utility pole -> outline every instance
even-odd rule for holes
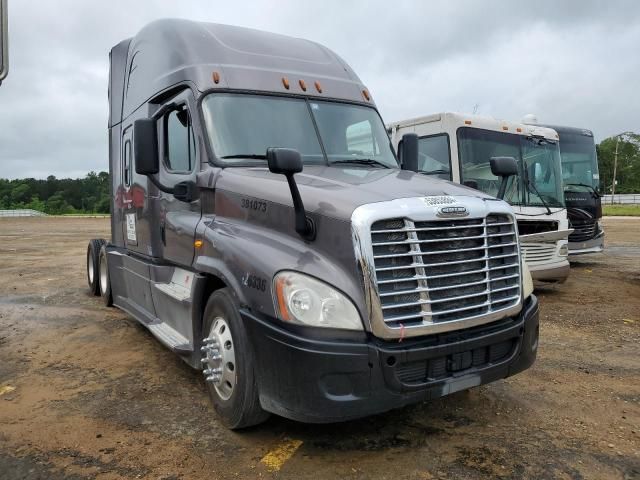
[[[614,200],[616,181],[617,167],[618,157],[618,149],[619,145],[620,135],[618,135],[617,138],[616,142],[616,146],[614,158],[614,167],[613,176],[612,189],[611,204],[615,203],[614,202]]]

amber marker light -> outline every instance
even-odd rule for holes
[[[362,92],[363,97],[368,101],[370,101],[370,95],[367,89],[364,89]]]
[[[282,77],[282,82],[285,89],[289,90],[290,86],[288,79],[286,77]]]
[[[503,126],[502,129],[502,130],[507,131],[508,129],[508,127],[507,126]]]
[[[299,84],[302,90],[305,91],[307,90],[306,83],[305,84],[304,80],[300,79],[299,82]]]
[[[519,133],[523,132],[522,131],[522,130],[519,126],[517,129],[516,127],[516,131]]]
[[[465,120],[464,123],[466,125],[470,125],[472,124],[471,120]]]
[[[194,243],[194,247],[199,249],[200,248],[203,246],[203,241],[201,240],[195,240]]]
[[[220,76],[218,72],[214,71],[212,75],[213,80],[215,84],[218,84],[220,80]]]
[[[276,281],[276,294],[280,316],[281,316],[282,320],[289,321],[291,320],[286,304],[284,289],[286,281],[284,278],[280,277]]]
[[[321,86],[319,82],[317,81],[314,82],[315,87],[318,92],[318,93],[322,93],[323,91]]]

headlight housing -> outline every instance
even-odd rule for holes
[[[290,271],[284,271],[277,274],[274,278],[274,286],[276,309],[281,320],[309,326],[355,330],[363,330],[363,325],[359,314],[353,303],[343,294],[327,284],[307,275]]]

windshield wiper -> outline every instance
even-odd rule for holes
[[[385,168],[392,168],[387,165],[379,161],[373,159],[363,158],[357,159],[351,159],[337,160],[329,163],[330,165],[339,164],[354,164],[374,166],[379,166]]]
[[[219,158],[223,159],[261,159],[266,160],[266,155],[262,154],[236,154],[232,155],[226,155]]]
[[[445,174],[449,175],[450,173],[450,171],[446,169],[434,169],[436,170],[424,171],[419,171],[419,173],[426,175]]]
[[[546,209],[547,211],[547,215],[552,215],[552,212],[549,206],[537,189],[534,184],[530,179],[529,177],[528,170],[529,169],[528,165],[525,160],[524,164],[525,168],[524,174],[525,172],[525,179],[527,187],[528,189],[529,187],[533,188],[534,192],[540,199],[543,205]]]
[[[565,185],[568,186],[581,186],[586,187],[592,190],[592,191],[595,196],[595,198],[600,198],[601,196],[595,188],[591,185],[586,184],[582,183],[569,183]]]

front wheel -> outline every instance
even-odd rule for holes
[[[209,395],[216,411],[225,425],[231,429],[238,429],[258,424],[266,420],[269,416],[260,406],[254,370],[254,355],[243,323],[234,299],[226,288],[214,292],[208,299],[203,318],[203,331],[205,335],[202,345],[204,374]]]

